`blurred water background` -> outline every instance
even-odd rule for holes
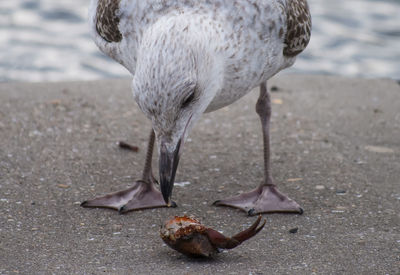
[[[123,67],[103,55],[95,46],[88,31],[87,16],[88,0],[0,0],[0,81],[44,81],[89,80],[116,77],[125,77],[129,75]],[[311,8],[313,19],[312,39],[307,49],[298,59],[294,67],[285,72],[341,75],[352,77],[371,77],[400,79],[400,0],[308,0]]]

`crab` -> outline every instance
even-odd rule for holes
[[[163,240],[168,246],[185,255],[193,257],[212,257],[224,249],[232,249],[254,236],[261,231],[265,224],[266,220],[259,226],[261,219],[261,214],[256,221],[247,229],[237,234],[230,238],[211,228],[204,226],[196,219],[186,216],[175,216],[174,218],[167,220],[160,230],[160,235]]]

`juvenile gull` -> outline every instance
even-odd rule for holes
[[[275,185],[270,172],[270,154],[269,127],[271,111],[270,96],[267,90],[267,80],[283,69],[292,65],[297,55],[304,50],[310,40],[311,18],[306,0],[100,0],[91,0],[90,17],[91,30],[96,44],[105,53],[127,68],[133,75],[132,87],[134,97],[139,107],[151,121],[152,125],[142,179],[138,181],[129,189],[83,202],[82,207],[104,207],[116,209],[123,212],[139,209],[176,205],[171,201],[172,189],[180,155],[189,132],[204,112],[211,112],[234,102],[259,85],[260,93],[256,106],[256,111],[261,120],[264,146],[264,180],[256,189],[232,198],[223,198],[213,204],[235,207],[252,214],[272,212],[289,212],[302,213],[301,207],[294,201],[279,191]],[[152,171],[151,162],[156,139],[159,151],[159,169],[161,193],[155,188],[156,181]]]

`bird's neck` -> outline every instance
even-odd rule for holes
[[[151,59],[153,64],[158,64],[163,67],[175,72],[181,72],[192,76],[203,91],[207,91],[207,96],[210,102],[222,86],[224,66],[223,65],[223,59],[217,51],[219,48],[219,36],[212,32],[216,31],[206,27],[204,27],[210,24],[208,17],[192,14],[175,14],[162,17],[145,32],[142,39],[139,56],[147,56]]]

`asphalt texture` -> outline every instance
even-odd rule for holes
[[[159,235],[159,227],[164,220],[174,215],[193,215],[209,226],[229,236],[249,226],[255,219],[236,209],[212,206],[212,201],[255,188],[263,178],[262,144],[260,122],[253,108],[259,92],[255,91],[233,105],[203,116],[185,144],[177,174],[173,197],[180,207],[136,211],[121,215],[112,210],[81,208],[80,202],[93,197],[126,188],[141,176],[150,124],[138,108],[131,95],[130,80],[111,80],[88,82],[22,84],[0,83],[0,274],[383,274],[400,274],[400,86],[396,81],[383,79],[367,80],[322,76],[286,75],[275,78],[267,84],[272,92],[273,114],[271,127],[272,173],[278,187],[303,206],[304,215],[278,214],[263,215],[267,225],[257,236],[234,249],[220,253],[213,259],[194,259],[184,256],[164,245]],[[138,152],[120,149],[116,143],[121,140],[140,147]],[[157,175],[157,154],[153,164]]]

